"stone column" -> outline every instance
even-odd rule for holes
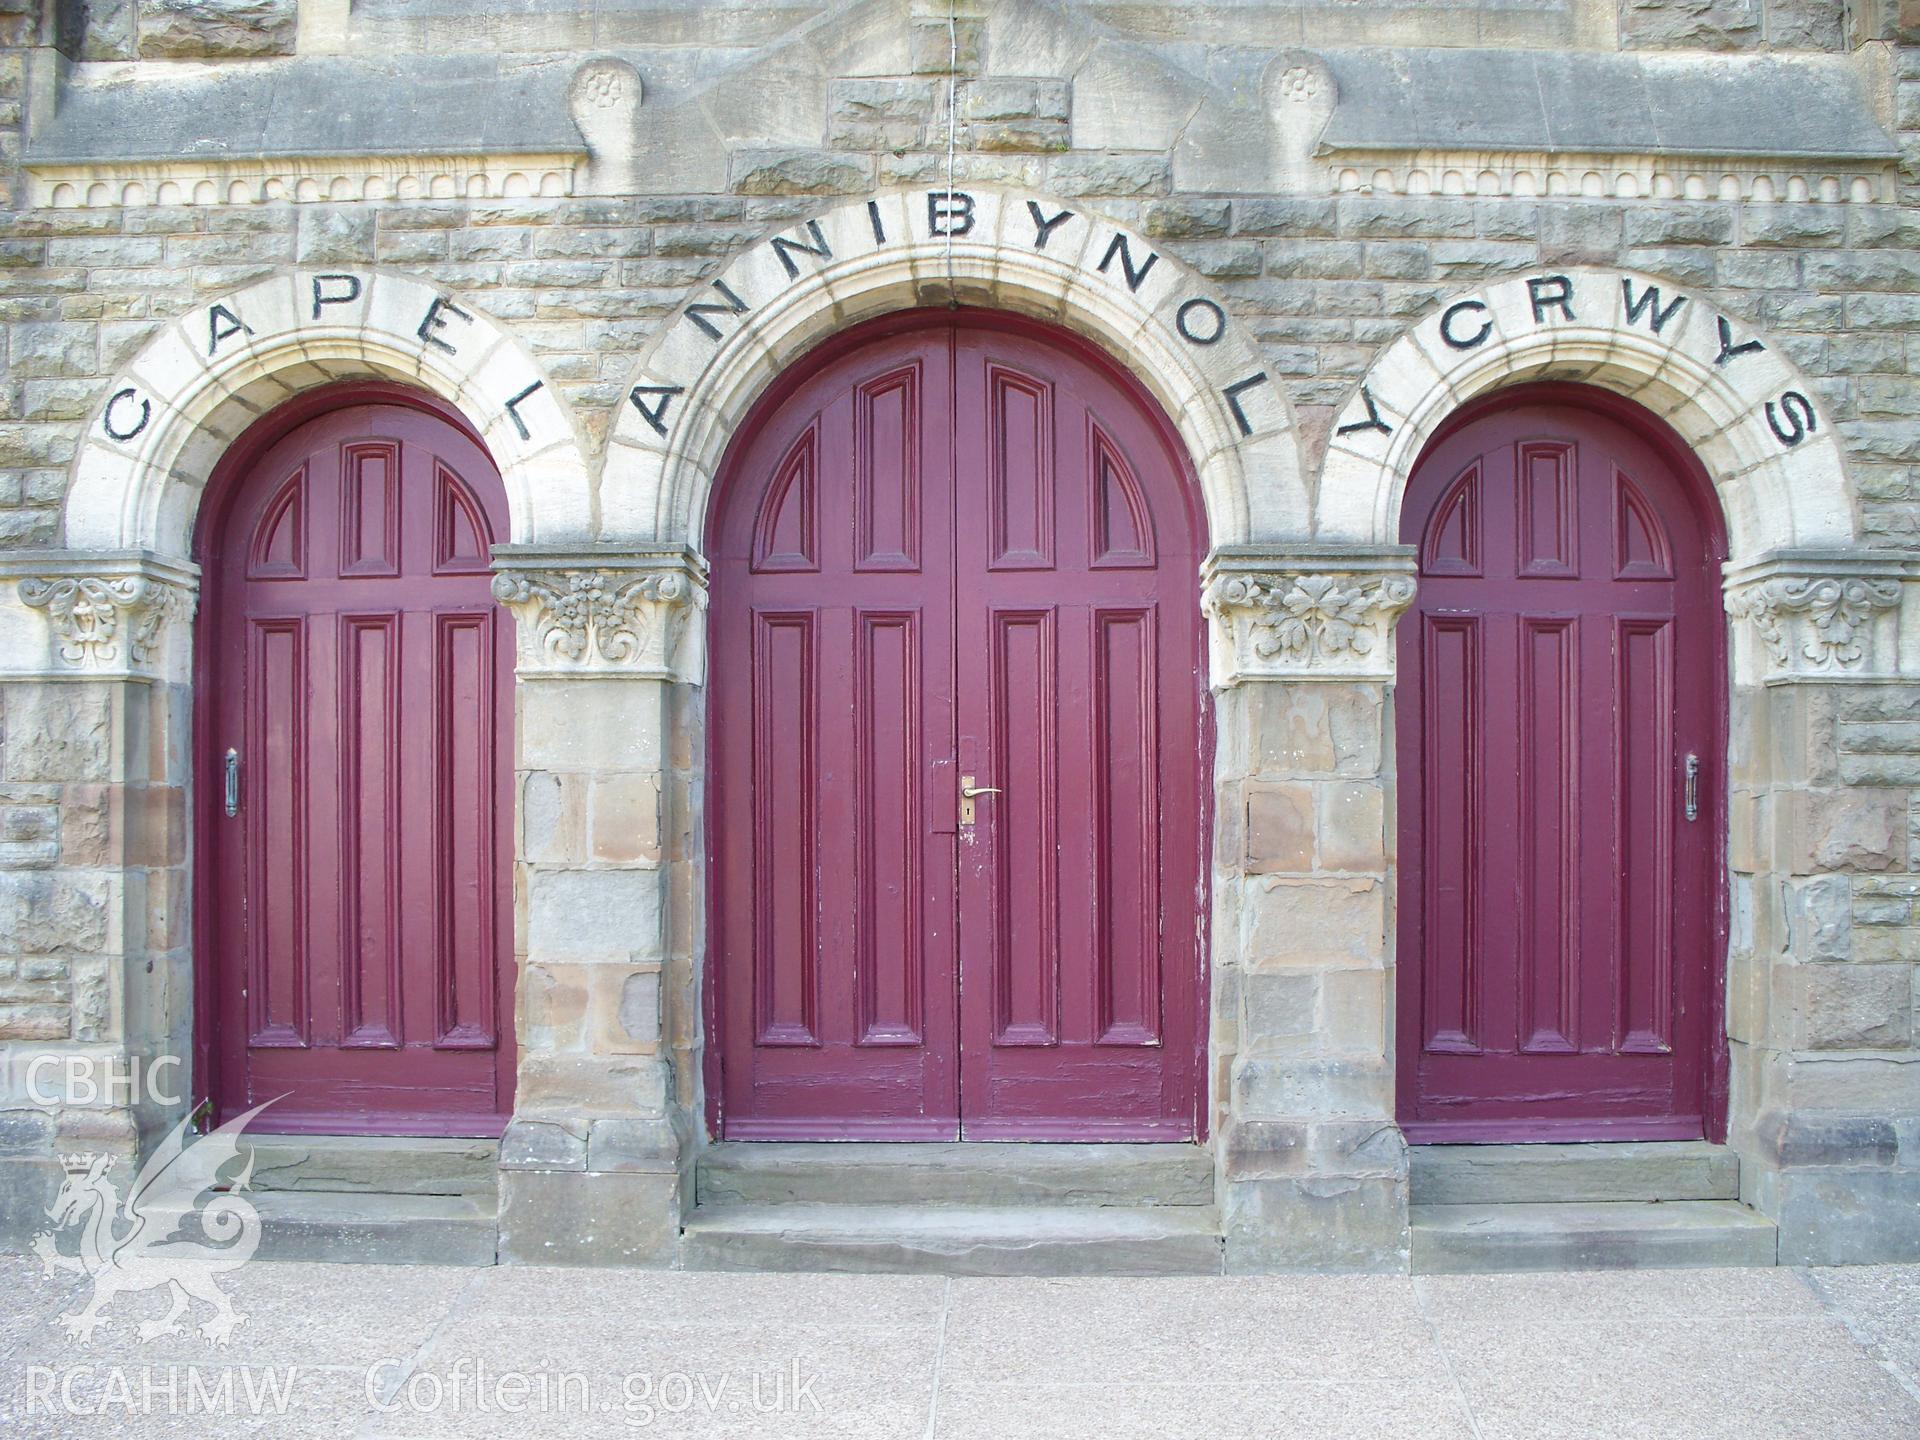
[[[128,1155],[185,1115],[192,1086],[192,971],[188,812],[191,622],[197,588],[196,567],[144,552],[42,550],[0,556],[0,653],[16,659],[0,680],[4,738],[0,743],[0,1230],[20,1242],[43,1225],[63,1151]]]
[[[689,968],[697,901],[685,791],[693,748],[675,726],[688,690],[703,681],[705,572],[691,552],[497,546],[494,593],[517,617],[518,647],[515,718],[517,790],[516,914],[518,1066],[515,1113],[501,1145],[501,1256],[505,1261],[666,1265],[674,1258],[682,1206],[682,1165],[696,1063],[672,1064],[670,1027],[663,1000]]]
[[[1390,704],[1394,666],[1393,624],[1415,595],[1410,549],[1297,546],[1222,548],[1209,557],[1204,577],[1218,730],[1213,935],[1214,1052],[1212,1066],[1228,1265],[1233,1271],[1404,1269],[1408,1254],[1407,1153],[1394,1117],[1392,896],[1393,762]]]
[[[1920,555],[1850,551],[1779,551],[1728,571],[1727,602],[1734,625],[1729,854],[1731,894],[1728,1009],[1731,1067],[1729,1142],[1740,1152],[1743,1198],[1780,1224],[1780,1262],[1798,1264],[1920,1259],[1920,1027],[1915,988],[1920,984]]]

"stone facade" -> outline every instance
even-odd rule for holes
[[[1588,383],[1638,400],[1695,449],[1720,495],[1730,541],[1729,1128],[1749,1202],[1780,1223],[1782,1260],[1920,1259],[1920,251],[1920,6],[1807,0],[1276,0],[1233,6],[996,0],[512,6],[331,0],[207,4],[0,2],[0,578],[0,1202],[15,1230],[70,1149],[134,1149],[178,1113],[145,1105],[36,1106],[20,1080],[32,1056],[193,1053],[191,731],[197,501],[227,445],[281,401],[333,378],[398,379],[458,407],[500,466],[513,518],[493,592],[516,620],[517,1110],[501,1147],[504,1257],[671,1264],[704,1131],[705,504],[727,443],[755,396],[817,340],[862,318],[917,304],[978,304],[1050,319],[1093,338],[1136,375],[1179,429],[1206,504],[1215,762],[1207,1118],[1233,1268],[1398,1268],[1408,1257],[1408,1150],[1394,1121],[1394,622],[1415,594],[1399,499],[1424,442],[1467,400],[1530,378]]]

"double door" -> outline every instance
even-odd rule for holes
[[[713,526],[710,943],[720,1046],[714,1104],[721,1133],[734,1138],[1186,1138],[1195,1132],[1200,883],[1198,531],[1175,453],[1147,401],[1076,340],[948,311],[852,336],[764,401],[727,461]]]

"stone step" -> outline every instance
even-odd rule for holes
[[[1537,1203],[1631,1201],[1731,1200],[1739,1197],[1739,1157],[1727,1147],[1701,1141],[1574,1144],[1422,1145],[1410,1147],[1411,1195],[1414,1204]]]
[[[1698,1200],[1659,1203],[1635,1202],[1413,1205],[1411,1209],[1411,1260],[1414,1273],[1453,1273],[1540,1270],[1775,1265],[1778,1256],[1776,1224],[1734,1200]]]
[[[254,1150],[252,1185],[256,1190],[337,1192],[404,1195],[468,1195],[492,1198],[497,1192],[498,1142],[474,1139],[266,1134],[249,1132],[241,1142]]]
[[[1181,1144],[854,1143],[732,1142],[713,1146],[698,1160],[696,1185],[698,1205],[766,1205],[794,1203],[900,1205],[925,1204],[1060,1206],[1204,1206],[1214,1203],[1213,1159],[1199,1146]]]
[[[261,1216],[262,1234],[256,1258],[357,1263],[410,1263],[489,1267],[496,1262],[498,1228],[493,1199],[471,1196],[414,1195],[282,1190],[260,1192],[249,1197]]]
[[[683,1260],[688,1269],[936,1273],[954,1275],[1184,1275],[1221,1273],[1223,1262],[1219,1218],[1213,1206],[1117,1207],[1055,1205],[1005,1206],[777,1204],[697,1207],[685,1226]]]

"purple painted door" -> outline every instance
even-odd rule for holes
[[[1192,1136],[1196,1122],[1200,776],[1196,526],[1176,454],[1143,399],[1076,343],[1034,326],[963,313],[896,319],[843,340],[759,408],[728,462],[714,520],[711,915],[720,1057],[713,1097],[719,1130],[732,1138],[1132,1138]]]
[[[1457,426],[1428,449],[1407,487],[1402,538],[1420,548],[1417,610],[1401,623],[1398,705],[1400,852],[1399,928],[1400,1120],[1414,1141],[1701,1137],[1708,1123],[1710,1007],[1719,887],[1713,868],[1722,786],[1720,613],[1712,526],[1661,449],[1609,412],[1523,398]]]
[[[200,932],[213,947],[218,984],[214,1100],[223,1119],[276,1095],[268,1127],[295,1132],[497,1135],[510,1111],[511,866],[511,632],[490,595],[490,544],[506,534],[505,492],[487,455],[447,421],[408,406],[362,403],[299,426],[252,464],[210,537],[204,658],[213,697],[201,749],[203,843],[214,873]]]

